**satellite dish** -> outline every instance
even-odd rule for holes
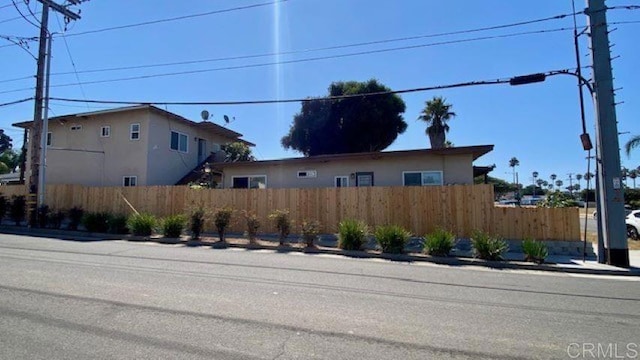
[[[209,112],[207,110],[203,110],[201,113],[201,116],[204,121],[208,120],[210,116]]]
[[[227,115],[223,115],[225,116],[223,117],[226,124],[229,124],[230,121],[228,116]]]

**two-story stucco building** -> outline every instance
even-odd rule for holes
[[[208,121],[195,122],[178,115],[150,105],[139,105],[108,110],[67,115],[50,118],[48,123],[46,165],[46,184],[80,184],[90,186],[120,186],[173,185],[207,161],[214,161],[222,145],[238,141],[254,146],[241,138],[241,134]],[[18,127],[28,129],[32,126],[32,121],[13,124]]]

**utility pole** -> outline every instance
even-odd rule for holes
[[[629,267],[629,255],[626,232],[624,205],[624,193],[621,178],[618,134],[610,51],[606,14],[607,8],[604,0],[587,0],[588,7],[586,11],[589,19],[591,54],[593,67],[594,97],[596,121],[596,141],[599,149],[596,160],[598,167],[597,175],[598,209],[598,216],[599,228],[602,232],[605,251],[606,263],[614,266]]]
[[[49,10],[51,9],[62,14],[67,18],[73,20],[80,19],[79,15],[70,11],[65,7],[50,0],[38,0],[42,5],[42,9],[37,68],[34,113],[34,117],[31,129],[32,133],[29,140],[30,171],[28,185],[28,193],[34,197],[38,198],[38,194],[43,192],[43,183],[40,182],[40,175],[43,170],[44,161],[41,161],[41,152],[46,149],[46,141],[43,145],[43,120],[45,81],[45,69],[47,62],[47,57],[51,56],[48,45],[51,40],[51,35],[48,29]],[[37,201],[29,204],[29,210],[31,215],[29,220],[31,225],[35,225],[36,218],[34,215],[37,209]],[[74,5],[79,2],[71,1]],[[46,83],[47,89],[50,84]],[[44,134],[46,140],[46,134]]]

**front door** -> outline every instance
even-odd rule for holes
[[[207,148],[205,139],[198,139],[198,163],[201,163],[205,161],[207,157],[207,152],[206,150]]]
[[[374,186],[374,176],[373,172],[357,172],[356,175],[356,186],[360,187],[373,186]]]

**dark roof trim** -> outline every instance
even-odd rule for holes
[[[478,145],[480,146],[456,147],[437,149],[429,149],[407,150],[383,152],[373,152],[323,155],[284,159],[247,162],[219,163],[212,164],[219,168],[244,166],[248,165],[253,166],[283,164],[310,163],[334,161],[337,160],[347,160],[369,158],[393,158],[404,157],[414,155],[450,155],[473,154],[473,161],[493,150],[494,145]]]

